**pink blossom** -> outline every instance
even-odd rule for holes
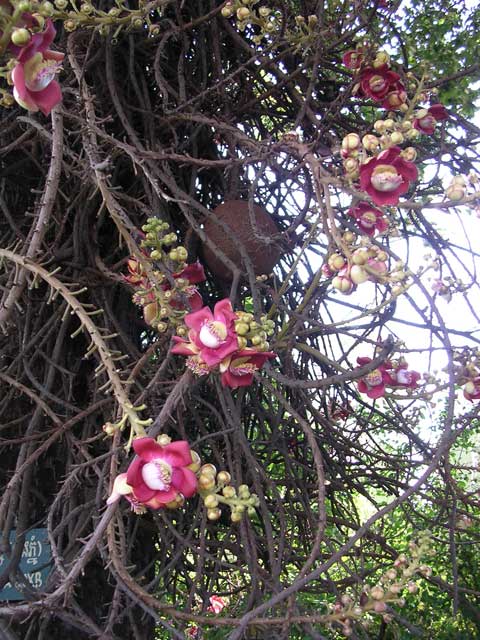
[[[480,376],[477,376],[468,381],[465,385],[463,390],[463,394],[466,399],[472,402],[476,400],[480,399]]]
[[[414,389],[418,386],[417,381],[421,378],[421,374],[418,371],[408,370],[408,363],[402,363],[397,367],[391,371],[390,370],[390,375],[393,381],[390,386],[397,387],[401,387]]]
[[[203,304],[203,300],[198,290],[194,285],[206,280],[204,269],[201,263],[197,261],[197,262],[188,265],[180,272],[173,275],[174,279],[183,279],[188,281],[189,285],[185,291],[188,301],[188,303],[192,311],[197,311],[201,309]],[[170,303],[173,308],[184,310],[185,307],[181,300],[173,298]],[[164,290],[170,290],[170,285],[165,285]]]
[[[197,348],[197,352],[208,367],[213,367],[238,350],[238,341],[234,326],[236,317],[229,299],[224,299],[215,304],[213,313],[207,306],[199,310],[186,315],[183,322],[191,329],[189,334],[190,342]],[[176,346],[172,353],[182,353]]]
[[[253,381],[253,375],[255,371],[259,370],[268,359],[275,358],[276,354],[272,352],[261,352],[247,348],[236,352],[220,363],[221,381],[223,385],[232,388],[236,388],[244,386],[249,386]]]
[[[418,130],[427,135],[433,135],[437,121],[440,121],[448,119],[448,114],[445,108],[442,104],[438,103],[433,105],[427,110],[421,110],[420,117],[416,117],[413,121],[413,127]]]
[[[404,85],[400,82],[398,82],[394,85],[391,86],[392,90],[387,94],[382,103],[382,107],[389,110],[396,110],[400,108],[402,104],[406,103],[407,98],[407,94],[405,90]]]
[[[390,92],[404,90],[404,88],[400,80],[400,76],[396,73],[392,71],[385,66],[377,69],[369,67],[363,70],[360,75],[360,88],[362,95],[370,98],[377,102],[382,102]]]
[[[219,596],[213,595],[209,597],[210,605],[207,609],[207,611],[217,614],[221,612],[226,605],[226,604],[223,598]]]
[[[361,393],[365,393],[369,398],[376,399],[385,396],[385,386],[393,384],[393,380],[390,375],[391,363],[386,361],[360,379],[357,383],[358,389]],[[373,360],[367,357],[358,357],[357,362],[360,367],[367,365]]]
[[[188,468],[192,463],[192,456],[188,443],[184,441],[178,441],[162,446],[152,438],[142,437],[133,440],[133,447],[137,455],[129,466],[126,474],[121,474],[116,478],[113,491],[106,504],[111,504],[115,502],[123,495],[135,506],[147,506],[153,509],[159,509],[181,497],[191,497],[196,493],[197,485],[197,479],[194,472]]]
[[[47,116],[53,107],[60,102],[62,98],[59,84],[54,79],[60,67],[65,54],[48,49],[56,34],[55,29],[51,20],[47,20],[46,27],[41,33],[34,34],[28,44],[20,49],[17,58],[18,64],[13,68],[11,76],[14,88],[13,95],[19,105],[31,111],[41,110]]]
[[[360,188],[369,194],[374,203],[378,205],[394,205],[398,203],[400,196],[408,191],[411,181],[417,180],[418,172],[416,166],[411,162],[401,157],[401,149],[397,146],[392,146],[360,166]]]
[[[348,214],[356,220],[358,226],[363,233],[371,237],[373,236],[376,230],[381,233],[387,230],[388,226],[388,223],[384,217],[382,211],[376,209],[366,202],[361,202],[355,207],[349,209]]]
[[[358,69],[362,66],[364,56],[361,50],[356,49],[354,50],[350,50],[345,53],[342,58],[342,61],[345,66],[350,69]]]

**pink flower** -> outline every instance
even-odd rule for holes
[[[221,612],[226,605],[226,604],[222,597],[214,595],[209,598],[210,604],[210,605],[207,609],[207,611],[217,614]]]
[[[400,108],[402,104],[406,102],[407,98],[407,94],[405,90],[404,86],[401,82],[397,82],[394,89],[393,89],[387,94],[382,103],[382,107],[389,110],[396,110]]]
[[[369,398],[376,399],[385,396],[385,386],[393,384],[393,380],[390,375],[391,363],[386,361],[360,379],[357,383],[358,389],[361,393],[365,393]],[[366,357],[358,357],[357,362],[360,367],[362,367],[370,363],[373,359]]]
[[[448,119],[448,114],[445,108],[442,104],[438,103],[433,105],[427,110],[423,109],[419,112],[417,117],[413,120],[413,127],[418,130],[427,135],[433,135],[437,121],[440,121]]]
[[[108,499],[106,504],[113,504],[123,495],[136,507],[147,506],[153,509],[159,509],[176,500],[181,496],[190,497],[196,493],[197,485],[197,479],[194,472],[188,468],[192,463],[192,456],[188,443],[184,441],[178,441],[162,446],[152,438],[142,437],[133,440],[133,447],[137,455],[129,466],[126,474],[121,474],[116,478],[112,494]]]
[[[385,66],[375,69],[370,67],[363,70],[360,75],[360,87],[361,93],[377,102],[382,101],[389,93],[394,91],[403,90],[404,88],[400,81],[400,76],[396,73],[392,71]]]
[[[421,374],[416,371],[412,371],[408,370],[408,363],[403,363],[389,373],[393,381],[390,385],[394,387],[417,388],[417,381],[421,378]]]
[[[369,194],[374,203],[378,205],[393,205],[397,204],[399,200],[399,196],[407,192],[409,188],[410,182],[417,179],[418,173],[416,166],[411,162],[401,157],[401,148],[394,146],[388,149],[383,151],[378,155],[360,166],[360,188]]]
[[[48,49],[56,34],[55,29],[51,20],[47,20],[46,27],[41,33],[34,34],[28,44],[20,49],[17,58],[18,64],[13,68],[11,76],[14,88],[13,93],[15,99],[19,105],[31,111],[41,110],[47,116],[53,107],[62,100],[60,87],[54,78],[59,70],[64,57],[63,53],[53,51]]]
[[[275,358],[276,354],[272,352],[260,352],[247,348],[236,352],[220,363],[221,381],[223,385],[234,389],[239,387],[248,386],[253,383],[253,375],[255,371],[259,370],[268,359]]]
[[[355,50],[350,50],[345,53],[342,58],[342,61],[345,66],[350,69],[359,69],[362,64],[364,57],[362,51],[357,49]]]
[[[236,317],[229,299],[224,299],[215,304],[214,313],[207,307],[186,315],[183,322],[191,329],[189,335],[190,343],[195,346],[202,361],[209,367],[213,367],[238,350],[238,341],[234,326]],[[178,346],[173,349],[173,353],[183,353]],[[192,348],[188,347],[193,354]],[[176,342],[181,342],[177,338]]]
[[[190,307],[192,311],[197,311],[201,309],[203,304],[203,300],[195,285],[206,280],[204,269],[200,262],[196,262],[188,265],[180,272],[173,275],[174,279],[181,279],[188,280],[189,284],[185,291]],[[181,310],[185,308],[181,301],[174,298],[170,303],[172,307]],[[169,290],[170,286],[165,284],[165,290]]]
[[[467,382],[464,387],[463,392],[464,397],[468,400],[471,401],[480,399],[480,376],[477,376]]]
[[[376,230],[381,233],[387,230],[388,226],[388,223],[380,210],[376,209],[366,202],[360,202],[356,207],[349,209],[348,214],[356,220],[358,226],[363,233],[371,237],[373,236]]]

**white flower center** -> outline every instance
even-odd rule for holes
[[[161,459],[157,459],[145,464],[142,469],[142,477],[145,483],[150,489],[155,490],[165,491],[169,489],[171,483],[172,469],[170,465]]]
[[[44,60],[41,53],[37,53],[25,63],[24,67],[25,79],[25,86],[31,91],[36,92],[41,91],[47,87],[54,79],[57,72],[61,66],[59,62],[51,60]]]
[[[388,165],[378,165],[374,170],[371,179],[371,183],[376,190],[382,192],[390,192],[395,190],[399,187],[403,180],[402,176],[397,173],[395,167]]]
[[[404,369],[400,369],[396,372],[395,376],[398,383],[407,385],[411,383],[412,381],[412,375],[410,371]]]
[[[214,321],[209,321],[202,326],[199,333],[199,338],[202,344],[207,348],[216,349],[224,342],[227,336],[227,328],[222,322]]]

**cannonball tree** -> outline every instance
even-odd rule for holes
[[[0,634],[11,640],[96,638],[104,640],[346,638],[479,637],[479,476],[480,402],[479,233],[480,197],[478,95],[479,12],[474,3],[314,0],[141,1],[0,0],[0,457],[1,463]],[[31,532],[47,552],[40,567]]]

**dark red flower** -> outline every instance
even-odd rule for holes
[[[111,504],[115,502],[123,495],[135,506],[147,506],[154,509],[158,509],[177,500],[179,496],[190,497],[196,493],[197,487],[197,479],[195,473],[188,467],[193,464],[192,454],[187,441],[178,441],[162,446],[152,438],[142,437],[133,440],[133,447],[137,455],[129,466],[126,474],[121,474],[116,478],[113,491],[106,503]]]
[[[361,378],[357,383],[359,392],[366,394],[369,398],[376,399],[385,395],[385,385],[391,385],[393,381],[388,370],[391,370],[391,364],[388,360],[378,366],[378,367]],[[372,359],[367,357],[357,357],[357,364],[362,367],[372,362]]]
[[[407,94],[404,86],[399,80],[393,89],[387,94],[382,103],[382,107],[389,110],[397,110],[405,103],[407,99]]]
[[[377,102],[381,101],[391,92],[396,91],[403,87],[400,82],[400,76],[386,67],[375,69],[369,66],[360,73],[360,85],[361,93]]]
[[[418,173],[416,166],[411,162],[401,157],[401,149],[394,145],[360,166],[360,188],[368,194],[376,205],[394,205],[398,203],[400,196],[408,191],[410,182],[417,179]]]
[[[56,31],[51,20],[47,20],[46,27],[42,32],[34,34],[27,45],[20,48],[17,57],[17,64],[13,69],[11,75],[13,86],[13,95],[18,104],[24,108],[34,112],[40,110],[47,116],[53,107],[61,101],[62,97],[60,86],[55,79],[64,57],[63,53],[53,51],[48,48],[55,38]]]
[[[413,121],[413,127],[418,130],[427,135],[433,135],[437,122],[448,119],[448,114],[444,106],[438,103],[431,106],[428,110],[424,109],[420,110],[417,114],[417,116]]]
[[[364,56],[361,50],[356,49],[354,50],[350,50],[345,53],[342,58],[342,61],[345,66],[350,69],[359,69],[362,64]]]
[[[358,226],[363,233],[371,237],[373,236],[376,230],[382,233],[388,228],[388,224],[381,211],[373,207],[368,202],[360,202],[357,206],[349,209],[348,214],[356,220]]]
[[[470,401],[476,400],[480,399],[480,376],[477,376],[466,383],[463,390],[463,394],[466,399]]]
[[[397,387],[412,388],[417,388],[417,383],[421,376],[419,372],[411,370],[408,370],[408,363],[403,363],[389,373],[393,381],[390,386]]]
[[[236,352],[220,363],[221,381],[223,385],[231,388],[235,388],[252,385],[254,372],[260,369],[268,359],[275,358],[276,354],[272,352],[261,352],[247,348]]]

